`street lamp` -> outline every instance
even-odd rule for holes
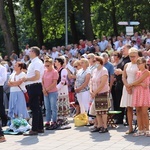
[[[68,44],[68,18],[67,14],[68,14],[67,4],[67,0],[65,0],[65,46],[69,45]]]

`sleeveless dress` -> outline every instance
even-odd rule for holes
[[[132,64],[131,62],[129,63],[128,64],[126,69],[127,79],[128,84],[133,83],[135,80],[137,71],[139,70],[137,66],[137,64]],[[132,94],[128,94],[128,93],[125,86],[123,88],[123,92],[120,104],[120,107],[133,107],[132,98]]]
[[[138,107],[144,106],[148,106],[149,108],[150,104],[150,88],[149,90],[150,81],[150,77],[147,77],[147,79],[146,77],[142,83],[144,83],[148,85],[148,87],[146,88],[145,88],[141,86],[136,86],[134,87],[133,98],[133,106]],[[140,78],[143,74],[144,74],[145,70],[143,72],[139,71],[138,71],[136,75],[136,79]]]

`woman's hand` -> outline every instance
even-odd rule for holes
[[[75,92],[78,93],[81,91],[80,88],[75,88]]]
[[[43,91],[42,89],[44,96],[48,96],[48,92],[43,88]]]
[[[126,87],[126,89],[128,93],[128,94],[132,94],[132,87]]]
[[[144,88],[148,88],[148,85],[145,83],[141,83],[141,86]]]
[[[90,92],[92,100],[93,99],[94,99],[96,95],[94,92]]]
[[[123,71],[119,68],[118,69],[114,69],[116,70],[114,71],[115,75],[119,75],[122,74]]]

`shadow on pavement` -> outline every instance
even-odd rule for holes
[[[125,135],[123,136],[126,140],[134,143],[134,145],[139,145],[146,146],[150,146],[150,141],[149,137],[142,136],[134,137],[133,134],[129,134],[131,135]]]
[[[16,142],[21,143],[21,145],[33,145],[38,143],[39,141],[38,136],[30,136],[26,137],[19,141]]]

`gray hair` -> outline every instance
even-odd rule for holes
[[[104,58],[109,58],[109,55],[108,54],[104,52],[104,54],[103,52],[100,56]]]

